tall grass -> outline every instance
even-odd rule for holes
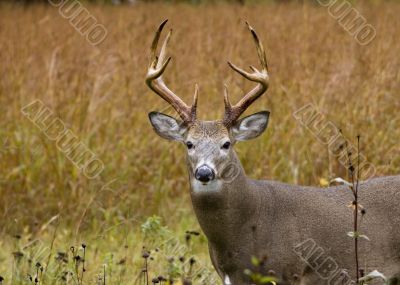
[[[169,50],[173,59],[166,73],[166,80],[171,88],[189,102],[196,82],[200,85],[199,114],[202,119],[217,119],[223,115],[222,87],[227,82],[234,100],[253,86],[227,68],[227,59],[242,67],[257,63],[255,49],[243,23],[246,19],[254,26],[267,49],[271,79],[270,90],[248,112],[266,109],[272,111],[267,133],[255,141],[238,145],[237,150],[249,176],[301,184],[317,185],[321,178],[344,176],[344,168],[328,156],[328,150],[294,120],[292,113],[309,102],[315,105],[350,138],[362,133],[365,146],[363,153],[378,169],[378,176],[400,173],[400,118],[397,114],[400,107],[399,53],[400,49],[400,5],[393,3],[364,4],[356,7],[376,29],[377,37],[367,46],[361,46],[330,16],[325,8],[314,5],[288,3],[283,4],[240,6],[223,4],[202,6],[149,4],[121,7],[84,5],[107,28],[108,36],[100,46],[92,47],[53,7],[39,6],[21,7],[2,4],[0,10],[0,230],[4,238],[0,242],[9,246],[15,234],[26,234],[31,237],[46,236],[51,240],[52,230],[42,228],[52,217],[59,215],[61,222],[58,232],[65,241],[69,235],[78,243],[90,234],[107,237],[104,247],[116,247],[130,232],[134,232],[146,216],[153,214],[161,215],[171,228],[180,230],[197,227],[190,205],[183,147],[160,139],[152,131],[146,115],[151,110],[165,110],[166,104],[146,88],[144,81],[150,43],[156,26],[166,17],[174,31]],[[99,179],[91,180],[82,175],[47,138],[19,110],[35,99],[40,99],[58,115],[104,162],[106,168]],[[3,261],[8,261],[4,252]]]

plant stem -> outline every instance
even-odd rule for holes
[[[106,285],[106,267],[104,264],[103,269],[103,285]]]
[[[146,285],[149,285],[149,280],[148,269],[148,265],[147,258],[145,259],[145,263],[146,277]]]
[[[353,204],[354,208],[354,221],[353,225],[354,239],[355,259],[356,275],[357,284],[359,284],[359,267],[358,246],[358,193],[359,175],[359,171],[357,168],[357,177],[355,182],[354,167],[352,163],[351,156],[352,154],[349,152],[347,142],[346,145],[346,149],[348,157],[348,165],[351,178],[351,184],[352,184],[351,188],[354,198]],[[359,143],[358,144],[358,158],[357,156],[358,164],[358,169],[359,167]],[[359,137],[358,136],[358,141],[359,141]]]
[[[356,272],[356,276],[357,284],[359,283],[359,267],[358,248],[358,235],[357,237],[358,231],[358,195],[356,192],[355,198],[355,202],[354,221],[354,233],[355,237],[354,241],[355,251]]]
[[[355,202],[356,206],[355,217],[355,231],[358,232],[358,195],[360,176],[360,135],[358,135],[357,138],[357,176],[355,190]],[[359,274],[360,272],[359,267],[358,248],[358,238],[356,235],[355,244],[356,266],[356,271],[357,269],[356,275],[357,279],[357,283],[359,283]]]

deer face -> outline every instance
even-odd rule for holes
[[[204,185],[217,181],[228,180],[235,171],[235,164],[236,160],[233,151],[233,147],[237,141],[245,141],[257,137],[266,129],[269,116],[269,112],[264,111],[251,115],[240,120],[230,127],[224,124],[223,121],[195,121],[192,125],[187,125],[180,121],[174,118],[161,113],[153,112],[149,114],[150,121],[156,133],[164,138],[180,142],[185,145],[187,152],[187,159],[191,178]]]
[[[172,32],[169,32],[165,39],[158,57],[156,54],[158,42],[167,20],[161,23],[156,33],[151,48],[151,62],[146,77],[146,83],[150,89],[171,105],[178,113],[182,120],[181,121],[161,113],[151,112],[149,118],[157,134],[166,139],[178,141],[186,145],[189,168],[189,172],[192,180],[195,184],[195,188],[199,185],[206,185],[215,182],[220,183],[224,178],[226,171],[232,170],[232,164],[237,162],[236,156],[231,148],[236,142],[251,139],[260,135],[267,127],[269,112],[261,112],[239,119],[246,109],[267,90],[269,81],[266,57],[263,47],[254,29],[247,24],[256,45],[258,57],[261,65],[260,71],[251,65],[252,72],[248,72],[228,62],[230,67],[248,80],[258,84],[251,90],[236,104],[232,105],[229,100],[227,88],[225,88],[224,100],[225,106],[225,114],[223,119],[219,121],[201,121],[196,118],[198,88],[196,84],[193,105],[188,105],[168,88],[162,78],[164,72],[171,59],[166,57],[166,49]]]

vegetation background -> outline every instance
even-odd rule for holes
[[[243,22],[247,20],[255,27],[267,50],[271,77],[270,90],[248,111],[271,110],[269,129],[261,138],[236,147],[249,176],[298,184],[317,185],[322,181],[339,176],[345,176],[343,167],[330,155],[328,149],[294,119],[292,113],[307,104],[313,104],[353,142],[359,133],[362,137],[362,152],[377,169],[377,175],[399,174],[400,170],[400,115],[400,76],[400,2],[377,1],[351,1],[377,32],[376,38],[367,46],[361,46],[329,14],[327,9],[311,1],[250,1],[245,3],[223,2],[192,5],[178,1],[147,3],[141,2],[134,5],[103,5],[81,1],[107,30],[107,36],[102,44],[93,47],[59,13],[57,8],[45,4],[17,5],[14,1],[0,4],[0,274],[5,284],[50,283],[80,284],[92,282],[114,284],[132,284],[143,281],[145,262],[149,262],[150,278],[158,275],[195,278],[195,270],[205,269],[203,276],[212,272],[205,238],[201,233],[190,204],[183,146],[165,141],[154,134],[146,116],[152,110],[166,110],[166,104],[145,86],[144,80],[153,33],[160,22],[167,17],[174,31],[169,50],[173,59],[166,73],[166,80],[173,90],[187,101],[191,100],[195,82],[200,84],[200,117],[204,119],[218,119],[223,113],[222,87],[226,82],[235,101],[252,85],[228,68],[227,59],[242,67],[257,63],[255,48]],[[104,163],[105,169],[98,179],[88,179],[21,112],[21,108],[36,99],[42,100]],[[147,250],[151,251],[151,259],[142,257]]]

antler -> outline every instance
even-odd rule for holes
[[[151,61],[146,77],[146,83],[149,87],[152,90],[171,105],[178,113],[184,122],[185,123],[189,124],[193,123],[196,119],[196,113],[198,93],[198,87],[196,84],[195,89],[194,100],[193,104],[189,106],[185,103],[167,87],[165,83],[162,78],[162,76],[167,66],[171,59],[169,56],[165,61],[166,55],[166,48],[172,32],[172,30],[170,30],[163,43],[159,56],[156,55],[157,46],[162,31],[164,27],[168,20],[164,20],[160,25],[156,32],[151,48]]]
[[[247,72],[228,61],[229,66],[234,70],[250,81],[257,82],[257,86],[245,95],[236,105],[232,106],[229,101],[227,88],[225,85],[224,103],[225,101],[225,115],[223,121],[225,125],[229,126],[233,124],[245,111],[248,107],[264,93],[268,88],[269,82],[268,69],[265,51],[254,29],[246,22],[247,26],[251,33],[255,42],[259,59],[262,67],[261,71],[257,70],[254,66],[250,66],[253,72],[251,73]]]

